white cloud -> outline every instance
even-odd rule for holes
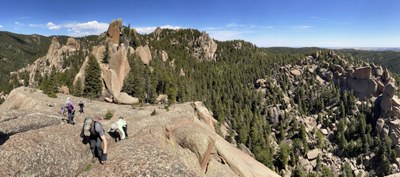
[[[0,24],[0,28],[3,28],[2,24],[1,26]]]
[[[60,29],[61,26],[60,25],[56,25],[53,23],[52,22],[48,22],[47,25],[48,29],[52,30],[56,30]]]
[[[294,28],[292,29],[299,30],[304,30],[312,28],[314,26],[304,25],[297,25],[292,27]]]
[[[52,22],[48,22],[47,24],[30,24],[27,26],[32,27],[46,28],[50,30],[66,30],[68,33],[68,35],[75,36],[80,36],[91,35],[96,34],[97,35],[107,30],[109,25],[110,24],[106,23],[95,21],[90,21],[81,23],[77,22],[72,22],[66,23],[56,24]]]
[[[17,25],[21,24],[17,21],[15,22],[13,23]]]
[[[147,34],[152,32],[158,27],[152,26],[148,27],[134,27],[138,33],[145,34]],[[174,29],[174,30],[178,29],[182,29],[184,27],[179,26],[165,25],[161,26],[160,27],[160,28],[167,29]]]

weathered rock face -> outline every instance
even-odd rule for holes
[[[68,38],[67,41],[66,45],[71,48],[79,49],[80,48],[80,44],[73,38]]]
[[[202,103],[189,103],[172,105],[167,111],[156,106],[147,106],[140,110],[134,109],[130,106],[112,104],[95,101],[89,102],[85,99],[85,116],[91,116],[111,110],[115,111],[115,117],[123,116],[129,125],[128,133],[130,138],[117,143],[113,142],[107,133],[106,137],[109,143],[108,150],[108,160],[106,164],[90,163],[91,155],[88,145],[83,144],[79,136],[82,125],[83,117],[78,115],[76,119],[77,125],[70,125],[61,123],[60,117],[56,115],[58,110],[57,106],[49,108],[48,103],[55,105],[64,105],[67,95],[59,94],[57,99],[49,98],[39,91],[32,93],[21,88],[12,91],[13,96],[6,100],[4,104],[0,105],[0,135],[11,134],[0,146],[0,176],[111,176],[205,176],[278,176],[278,175],[245,153],[233,146],[218,135],[205,123],[201,120],[192,105],[202,105]],[[19,103],[29,103],[38,98],[37,106],[33,109],[35,114],[20,112],[28,108],[24,106],[14,107]],[[109,128],[116,118],[110,120],[100,120],[105,130]],[[150,113],[157,108],[157,114],[150,117]],[[81,98],[71,97],[71,100],[80,100]],[[15,110],[8,113],[10,106]],[[14,97],[19,94],[22,97]],[[49,112],[41,112],[45,110]]]
[[[364,67],[356,68],[353,73],[353,77],[357,79],[369,79],[371,76],[371,67],[369,66]]]
[[[113,44],[118,44],[119,42],[120,36],[121,34],[122,22],[119,18],[118,20],[113,20],[110,24],[107,33],[107,38],[109,42]]]
[[[118,51],[111,55],[111,58],[109,62],[110,69],[114,70],[117,75],[117,77],[121,84],[122,82],[123,84],[124,79],[128,74],[131,68],[130,67],[127,57],[127,51],[123,44]]]
[[[194,45],[195,44],[193,56],[199,59],[200,60],[212,61],[215,60],[215,53],[217,49],[217,43],[205,33],[202,33],[202,35],[194,41]]]
[[[46,56],[41,57],[37,59],[34,63],[27,66],[17,71],[17,73],[21,73],[28,72],[29,74],[29,85],[34,85],[36,81],[35,80],[35,75],[37,72],[43,76],[50,73],[53,67],[58,71],[62,71],[66,68],[62,68],[63,58],[65,57],[67,58],[79,49],[80,45],[79,42],[72,38],[68,38],[66,45],[61,45],[56,37],[53,37],[47,53]]]
[[[152,58],[149,46],[147,45],[145,46],[141,46],[137,47],[135,51],[136,53],[136,55],[138,55],[144,64],[149,65],[151,60],[152,60]]]
[[[79,136],[80,127],[67,125],[57,125],[14,135],[0,147],[0,154],[2,158],[0,162],[0,176],[29,176],[33,175],[38,176],[75,176],[77,172],[86,162],[91,156],[87,146],[81,143]]]
[[[144,175],[155,176],[199,176],[195,171],[191,169],[176,156],[163,147],[159,140],[158,137],[150,133],[146,130],[142,130],[134,135],[133,140],[125,141],[118,143],[119,148],[115,148],[108,156],[108,162],[103,165],[97,165],[92,169],[77,175],[80,176],[140,176]]]
[[[319,149],[312,149],[314,150],[309,150],[311,151],[307,152],[307,157],[309,160],[313,160],[317,158],[320,153],[321,153]]]
[[[385,94],[391,98],[395,95],[396,90],[397,92],[397,87],[393,84],[395,83],[391,83],[387,84],[384,88],[384,94]]]
[[[100,69],[102,69],[102,78],[108,91],[115,97],[119,97],[117,96],[119,95],[123,85],[123,83],[121,83],[116,72],[113,70],[105,66],[104,66]]]
[[[215,126],[214,126],[217,122],[213,117],[212,115],[204,105],[202,102],[194,102],[194,107],[197,113],[197,115],[201,121],[208,125],[211,131],[215,132]]]
[[[357,97],[363,99],[370,97],[377,91],[377,85],[373,80],[369,79],[358,79],[348,78],[347,83],[350,89],[354,90],[354,91]]]
[[[165,62],[169,61],[168,60],[168,56],[167,52],[166,52],[163,50],[162,49],[161,56],[162,60]]]
[[[290,71],[291,74],[295,76],[300,76],[302,74],[300,70],[296,69],[294,69]]]

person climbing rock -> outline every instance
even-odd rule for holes
[[[123,117],[120,117],[117,121],[112,124],[111,127],[108,131],[110,135],[114,138],[116,142],[121,140],[125,140],[123,139],[128,138],[127,129],[127,124]]]
[[[88,138],[88,139],[93,157],[92,162],[95,162],[96,158],[99,158],[101,164],[105,163],[107,159],[107,147],[108,143],[105,135],[103,127],[101,123],[97,121],[95,121],[91,118],[87,117],[89,118],[85,118],[83,128],[81,133],[81,137],[84,138]]]
[[[79,109],[80,114],[84,113],[84,109],[82,108],[84,108],[84,104],[81,100],[78,105],[79,105],[80,109],[80,111]]]
[[[68,96],[68,100],[67,103],[65,107],[67,110],[67,119],[68,117],[67,123],[74,124],[72,125],[76,124],[74,122],[75,108],[69,98]]]

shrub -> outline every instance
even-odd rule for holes
[[[154,108],[152,112],[150,115],[153,116],[157,114],[156,110]]]
[[[113,114],[109,109],[105,115],[105,118],[106,120],[110,120],[113,116]]]

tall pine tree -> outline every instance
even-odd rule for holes
[[[100,97],[102,88],[101,78],[100,80],[101,72],[100,67],[98,63],[93,55],[90,55],[89,58],[88,64],[85,70],[85,82],[84,86],[83,95],[90,98],[96,98]]]

